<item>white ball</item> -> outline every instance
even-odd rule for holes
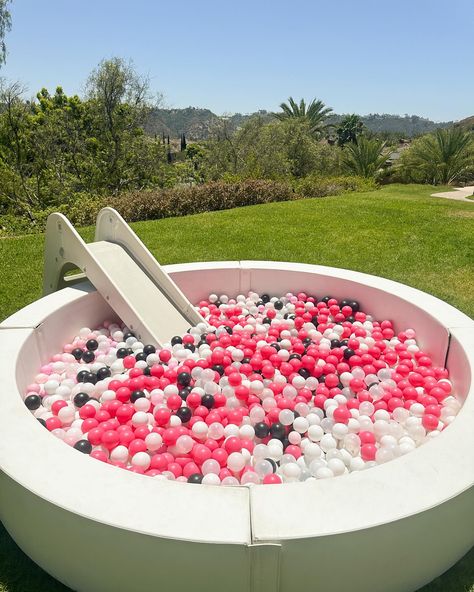
[[[227,466],[230,470],[234,472],[238,472],[242,470],[245,466],[246,462],[244,455],[238,452],[232,452],[228,457],[227,462]]]
[[[155,451],[159,449],[162,445],[162,436],[156,432],[152,432],[146,436],[145,439],[145,443],[147,446],[148,450],[153,451]]]
[[[337,447],[337,442],[334,437],[330,434],[326,434],[321,438],[320,442],[320,446],[323,451],[326,452]]]
[[[131,462],[133,466],[142,467],[145,471],[150,466],[151,460],[151,459],[148,453],[144,452],[138,452],[132,457]]]
[[[332,458],[332,459],[328,461],[328,468],[332,471],[335,476],[338,476],[344,474],[345,470],[345,465],[343,461],[337,458]]]

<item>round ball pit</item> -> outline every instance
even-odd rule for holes
[[[77,453],[44,430],[25,407],[21,397],[35,370],[83,325],[94,327],[114,313],[89,283],[63,289],[20,310],[2,323],[2,346],[0,350],[0,519],[21,548],[40,566],[74,590],[86,592],[149,591],[157,586],[172,591],[195,590],[238,592],[286,592],[294,589],[365,592],[407,592],[421,587],[454,564],[474,544],[474,322],[455,308],[425,293],[385,279],[341,269],[291,263],[244,261],[183,264],[165,268],[191,301],[196,302],[213,292],[231,294],[244,293],[250,289],[279,295],[290,289],[357,299],[375,318],[392,318],[397,330],[415,327],[419,344],[430,352],[435,364],[447,364],[457,395],[464,404],[454,422],[441,435],[407,455],[386,464],[333,479],[276,486],[218,487],[163,481],[119,470]]]

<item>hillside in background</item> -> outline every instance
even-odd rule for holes
[[[466,118],[455,123],[455,127],[460,127],[463,129],[467,131],[474,131],[474,116],[471,116]]]
[[[216,124],[218,116],[208,109],[190,107],[182,109],[153,109],[146,126],[146,131],[151,135],[160,135],[164,134],[174,138],[179,137],[183,132],[189,140],[204,140],[208,138]],[[403,116],[386,114],[369,114],[362,117],[363,122],[369,130],[378,133],[391,133],[398,134],[402,137],[411,137],[430,132],[438,128],[451,126],[453,122],[436,122],[414,115],[407,115]],[[230,130],[235,129],[242,125],[250,118],[257,115],[269,120],[272,118],[272,113],[265,111],[259,111],[251,114],[243,114],[237,113],[227,117]],[[343,116],[335,114],[328,118],[328,123],[337,124]],[[474,118],[467,118],[464,122]]]

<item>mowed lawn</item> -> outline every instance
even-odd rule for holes
[[[341,196],[248,207],[187,217],[137,223],[132,226],[162,264],[195,261],[253,259],[304,262],[352,269],[396,280],[433,294],[474,317],[474,204],[430,197],[431,193],[443,189],[416,185],[391,185],[374,192],[345,194]],[[1,269],[0,284],[0,320],[41,295],[44,238],[41,234],[0,240]],[[34,565],[15,545],[4,529],[0,529],[0,592],[53,592],[67,590]],[[424,588],[422,592],[474,592],[474,551],[471,551],[451,570]],[[92,239],[93,229],[87,228],[81,232],[88,241]]]

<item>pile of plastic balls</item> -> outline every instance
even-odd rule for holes
[[[197,305],[204,321],[158,350],[154,345],[141,343],[134,334],[121,324],[107,321],[97,329],[84,328],[40,369],[24,396],[25,405],[45,428],[66,444],[105,463],[157,478],[216,485],[276,484],[328,478],[370,468],[409,453],[428,439],[436,437],[453,421],[461,405],[453,395],[447,369],[434,366],[428,353],[420,349],[413,328],[396,333],[390,320],[377,321],[361,309],[356,301],[289,293],[279,298],[253,292],[233,298],[213,294]]]

